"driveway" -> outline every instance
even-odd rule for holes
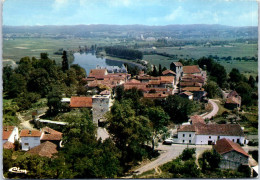
[[[212,106],[213,108],[211,112],[203,116],[201,116],[205,119],[209,118],[207,119],[209,119],[214,116],[218,113],[219,109],[218,105],[215,103],[213,99],[209,99],[208,101]]]

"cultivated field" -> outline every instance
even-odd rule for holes
[[[58,49],[62,48],[66,50],[71,50],[76,49],[80,46],[89,46],[96,44],[97,46],[114,45],[129,45],[133,46],[136,42],[139,46],[149,42],[141,41],[132,41],[107,38],[84,38],[57,39],[51,38],[17,38],[15,39],[5,39],[3,42],[3,53],[4,65],[9,64],[15,64],[11,61],[18,62],[22,57],[26,56],[39,58],[41,52],[47,52],[50,58],[56,60],[58,64],[61,60],[61,55],[55,55],[54,52],[58,51]],[[155,49],[149,48],[139,48],[139,50],[144,51],[150,51],[155,50],[159,53],[165,53],[173,55],[177,55],[177,59],[172,59],[168,57],[157,55],[144,55],[143,59],[148,61],[152,64],[155,64],[157,67],[160,63],[164,67],[169,68],[171,61],[177,61],[181,58],[192,58],[197,59],[203,56],[216,55],[220,58],[230,56],[234,57],[255,56],[257,53],[257,44],[250,44],[234,43],[230,45],[205,47],[203,46],[184,46],[180,48],[178,47],[160,47]],[[257,62],[248,61],[248,62],[239,61],[235,61],[231,62],[221,61],[220,63],[225,66],[228,72],[233,68],[237,68],[243,73],[247,75],[251,74],[256,76],[257,72]]]

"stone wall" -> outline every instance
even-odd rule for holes
[[[94,124],[98,124],[99,121],[103,121],[105,120],[104,117],[105,113],[109,111],[110,97],[110,95],[94,95],[92,98],[92,108],[93,120]]]

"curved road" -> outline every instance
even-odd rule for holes
[[[186,145],[180,144],[166,145],[162,145],[160,142],[159,145],[156,149],[159,150],[164,151],[157,159],[151,162],[136,169],[134,169],[134,174],[138,175],[142,173],[155,168],[168,162],[177,157],[182,153],[184,149],[188,147],[191,148],[196,148],[196,158],[198,158],[205,150],[209,150],[213,148],[212,147],[211,145]],[[244,146],[243,149],[247,152],[250,150],[258,150],[258,147],[246,146]],[[132,178],[132,176],[128,176],[126,177],[122,177],[125,178]]]
[[[209,119],[216,115],[218,112],[219,108],[217,104],[215,103],[213,99],[209,99],[209,101],[208,102],[212,105],[213,109],[211,112],[203,116],[201,116],[205,119],[209,118],[207,119]]]
[[[138,175],[143,173],[144,172],[157,167],[168,162],[177,157],[178,157],[187,146],[182,144],[175,144],[171,146],[163,145],[160,142],[159,145],[156,149],[159,150],[164,151],[157,159],[134,170],[135,174]],[[213,99],[209,99],[209,101],[208,101],[212,106],[213,108],[211,112],[205,115],[201,115],[204,119],[209,118],[209,119],[217,114],[219,109],[218,105],[215,103]],[[213,147],[210,145],[188,145],[189,146],[188,147],[192,147],[196,148],[196,157],[197,157],[203,152],[208,149],[210,149]],[[133,176],[126,176],[128,177],[123,177],[126,178],[130,178]]]

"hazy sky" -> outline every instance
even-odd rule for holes
[[[5,0],[3,7],[3,25],[73,25],[82,24],[121,24],[119,25],[132,24],[158,25],[179,24],[219,24],[235,26],[257,26],[258,22],[258,5],[256,1],[250,0],[178,0]]]

